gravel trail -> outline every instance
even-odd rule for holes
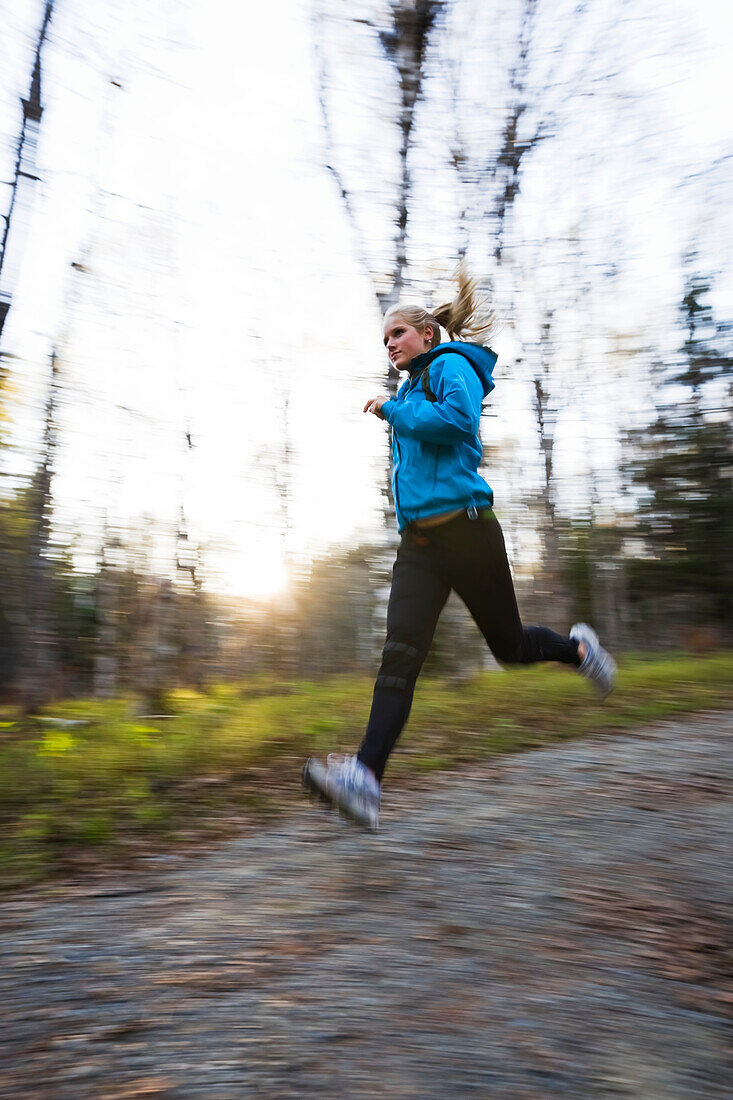
[[[420,790],[386,792],[382,832],[365,836],[309,803],[281,823],[194,857],[150,861],[150,870],[118,881],[38,889],[0,903],[0,1097],[113,1100],[130,1097],[233,1098],[486,1097],[492,1100],[543,1100],[554,1097],[701,1100],[733,1097],[731,900],[733,896],[733,713],[669,721],[631,736],[603,736],[506,758],[426,780]]]

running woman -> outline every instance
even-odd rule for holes
[[[311,757],[303,769],[304,783],[356,822],[375,832],[378,826],[381,784],[388,758],[408,718],[418,675],[430,648],[438,618],[452,589],[465,603],[496,659],[505,666],[551,661],[569,665],[591,680],[603,697],[614,688],[616,665],[588,624],[578,623],[564,636],[542,626],[522,626],[501,527],[493,511],[493,491],[478,472],[482,449],[478,433],[482,401],[492,390],[496,353],[474,341],[486,337],[495,320],[485,301],[478,299],[475,282],[459,269],[459,292],[454,300],[431,313],[417,306],[393,305],[384,319],[384,343],[392,366],[409,374],[394,400],[382,395],[368,399],[363,410],[387,421],[392,428],[393,496],[401,539],[393,569],[387,617],[387,633],[365,736],[356,756],[329,755],[325,763]],[[441,344],[441,327],[450,338]]]

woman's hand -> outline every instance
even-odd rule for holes
[[[382,407],[389,399],[387,396],[381,395],[368,400],[365,405],[363,411],[364,413],[371,412],[379,418],[384,420],[384,417],[381,411]]]

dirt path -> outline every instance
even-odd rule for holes
[[[481,769],[430,778],[425,791],[387,796],[381,834],[366,837],[309,805],[280,826],[121,883],[117,890],[88,886],[17,897],[0,905],[3,1026],[0,1035],[1,1097],[85,1098],[166,1097],[367,1097],[608,1098],[698,1099],[733,1096],[733,1066],[729,1060],[733,990],[731,927],[733,824],[733,714],[719,714],[661,725],[634,737],[600,738],[504,759]]]

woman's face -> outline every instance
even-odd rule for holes
[[[407,369],[411,360],[429,349],[432,336],[432,328],[429,324],[422,332],[409,324],[397,314],[388,317],[385,322],[384,329],[384,344],[387,350],[390,361],[397,370]]]

